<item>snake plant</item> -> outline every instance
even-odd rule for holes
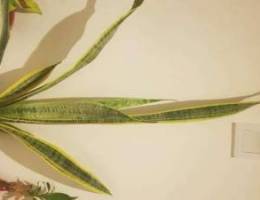
[[[172,100],[154,99],[122,98],[64,98],[50,99],[28,100],[28,98],[53,87],[85,66],[89,64],[96,58],[113,36],[121,24],[143,4],[143,0],[135,0],[132,7],[118,19],[104,32],[87,52],[64,73],[52,80],[47,80],[49,75],[58,65],[50,66],[40,70],[34,71],[23,77],[5,90],[0,95],[0,128],[1,132],[12,135],[23,143],[36,153],[56,170],[82,186],[89,191],[99,193],[111,194],[108,188],[86,168],[77,163],[74,159],[57,146],[9,123],[60,124],[83,124],[96,123],[100,124],[107,123],[115,123],[119,124],[126,123],[151,123],[166,122],[170,123],[189,120],[207,119],[225,116],[234,114],[259,104],[259,101],[250,101],[243,98],[226,99],[185,102],[175,102]]]

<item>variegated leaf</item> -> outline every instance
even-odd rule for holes
[[[119,123],[134,122],[131,118],[121,112],[105,106],[99,103],[90,102],[85,98],[73,98],[69,99],[54,99],[38,100],[24,101],[14,104],[0,108],[0,121],[18,122],[31,123],[70,123]]]
[[[143,1],[144,0],[135,0],[133,5],[129,11],[128,11],[109,27],[101,36],[83,56],[67,71],[57,78],[47,83],[42,86],[30,91],[11,102],[9,103],[16,103],[14,102],[20,101],[37,94],[54,86],[73,74],[79,70],[93,61],[100,53],[106,45],[111,39],[120,25],[133,13],[142,5]]]
[[[21,78],[12,85],[5,90],[1,93],[0,94],[0,102],[7,101],[11,101],[11,99],[15,99],[18,96],[22,95],[27,92],[29,91],[41,83],[48,77],[55,67],[57,65],[52,65],[52,66],[44,68],[39,70],[35,70],[30,73],[26,74],[25,76]]]
[[[11,125],[7,124],[0,123],[0,130],[5,133],[13,135],[21,141],[28,147],[48,163],[52,167],[62,174],[69,178],[73,181],[79,184],[87,190],[92,192],[99,193],[111,194],[110,192],[94,175],[84,168],[71,158],[72,157],[63,151],[63,150],[56,146],[27,132]]]

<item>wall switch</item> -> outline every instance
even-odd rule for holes
[[[235,157],[251,158],[256,159],[260,159],[260,124],[239,123],[234,123],[233,126],[233,130],[232,134],[233,138],[232,143],[232,156]]]

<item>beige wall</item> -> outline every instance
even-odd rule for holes
[[[129,19],[120,29],[114,38],[95,62],[58,86],[38,96],[41,97],[90,96],[116,96],[170,98],[181,100],[191,99],[220,98],[249,94],[260,90],[260,56],[260,27],[260,1],[256,0],[210,0],[146,0],[142,8]],[[260,196],[260,160],[231,158],[231,122],[260,123],[260,107],[258,106],[235,116],[209,121],[190,123],[159,125],[105,125],[53,126],[20,125],[63,147],[84,164],[88,165],[112,190],[113,197],[100,196],[69,187],[70,183],[62,179],[22,146],[5,136],[1,136],[0,145],[0,176],[11,180],[17,177],[30,181],[47,180],[56,184],[59,191],[65,191],[82,199],[149,200],[258,200]],[[50,64],[64,57],[72,45],[82,36],[56,73],[61,71],[81,55],[103,29],[130,6],[131,1],[96,0],[95,13],[91,16],[95,1],[89,2],[87,18],[83,19],[84,12],[69,16],[84,7],[86,0],[38,0],[44,12],[43,16],[18,14],[1,72],[6,74],[0,78],[0,84],[2,88],[14,78],[31,69]],[[83,32],[87,20],[86,30]]]

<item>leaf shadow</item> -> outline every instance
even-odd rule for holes
[[[24,64],[23,67],[0,74],[0,78],[1,82],[0,86],[0,90],[2,90],[30,71],[52,65],[66,58],[71,49],[74,45],[82,36],[85,31],[86,25],[95,12],[96,0],[87,0],[84,8],[81,10],[67,17],[51,28],[43,38]],[[2,151],[11,158],[25,167],[51,179],[61,183],[75,188],[84,190],[80,185],[75,184],[65,177],[56,172],[45,162],[25,147],[20,143],[10,136],[1,133],[0,148]],[[64,37],[65,33],[67,37]]]
[[[0,74],[0,78],[1,82],[0,87],[0,91],[7,87],[18,79],[23,75],[33,70],[38,69],[55,64],[65,59],[71,49],[74,45],[82,36],[85,31],[88,22],[94,14],[95,10],[96,0],[86,0],[85,7],[81,10],[65,18],[50,29],[42,39],[34,50],[28,58],[23,67],[16,69]]]
[[[35,153],[24,145],[24,144],[17,139],[12,136],[2,133],[0,133],[1,137],[0,144],[0,150],[10,158],[14,160],[16,162],[28,169],[62,184],[72,187],[77,189],[84,190],[81,186],[71,181],[69,178],[65,177],[59,173],[55,170]]]
[[[128,115],[136,115],[140,113],[145,114],[149,114],[161,112],[166,112],[170,110],[181,108],[187,108],[194,105],[199,106],[207,104],[212,104],[231,103],[236,103],[240,102],[249,98],[259,97],[260,95],[260,91],[249,95],[240,96],[236,97],[225,98],[219,99],[196,100],[179,101],[167,100],[166,100],[161,103],[152,103],[151,105],[145,106],[139,106],[130,108],[122,109],[120,111]]]

